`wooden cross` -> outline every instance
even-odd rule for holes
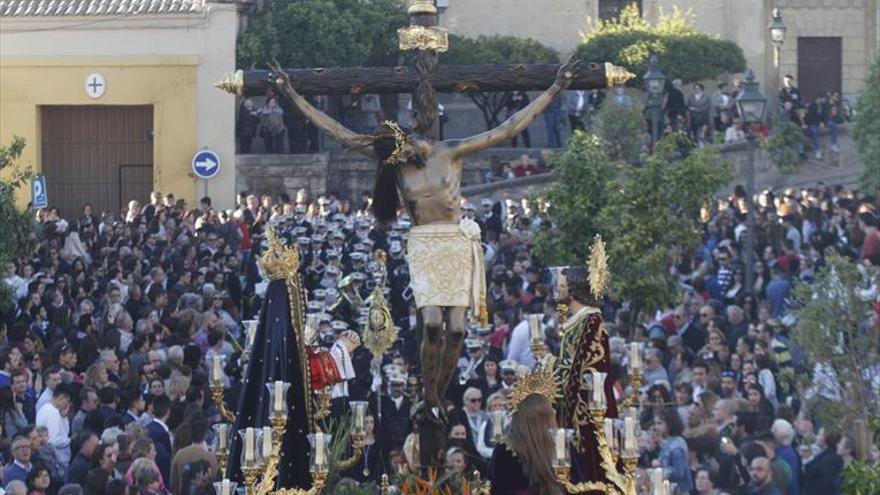
[[[432,140],[438,137],[436,92],[456,92],[460,93],[528,90],[544,90],[554,82],[559,65],[553,64],[476,65],[437,66],[437,54],[447,49],[446,31],[438,26],[437,10],[432,0],[412,0],[409,7],[410,26],[399,30],[400,49],[414,51],[414,66],[343,68],[285,69],[300,95],[344,95],[413,93],[414,127],[419,134]],[[623,84],[635,76],[627,70],[609,63],[589,63],[581,67],[569,89],[598,89]],[[214,86],[239,96],[264,96],[270,87],[271,70],[240,70],[223,76]]]

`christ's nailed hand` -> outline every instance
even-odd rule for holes
[[[556,82],[558,84],[564,88],[566,88],[570,85],[572,81],[577,75],[579,68],[580,60],[573,55],[572,55],[565,64],[561,65],[557,73]]]

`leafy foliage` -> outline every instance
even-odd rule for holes
[[[558,63],[558,54],[552,49],[531,38],[521,38],[497,35],[472,38],[450,35],[449,51],[442,56],[442,63],[453,65],[536,63]],[[487,129],[491,129],[500,123],[500,116],[511,96],[511,92],[498,92],[494,93],[479,92],[468,95],[482,112]]]
[[[18,167],[14,164],[20,157],[25,145],[25,139],[16,136],[8,146],[0,146],[0,175],[8,178],[0,182],[0,223],[3,227],[4,235],[0,236],[0,266],[4,266],[8,262],[16,261],[30,252],[33,246],[33,230],[34,222],[32,216],[26,211],[21,211],[16,207],[15,194],[18,189],[26,185],[33,175],[30,170]],[[11,295],[5,283],[0,283],[0,313],[4,313],[11,308]]]
[[[593,236],[598,232],[606,239],[613,277],[611,284],[613,298],[629,302],[635,311],[655,309],[674,299],[677,281],[666,267],[675,249],[687,249],[699,242],[697,213],[715,191],[730,178],[729,166],[716,149],[709,147],[678,158],[675,137],[660,141],[654,154],[645,158],[644,166],[636,167],[610,158],[602,141],[596,136],[578,132],[571,138],[565,151],[552,157],[549,164],[558,178],[557,182],[543,192],[537,201],[550,203],[548,213],[555,227],[536,235],[536,254],[547,264],[583,264]]]
[[[853,128],[853,136],[856,142],[860,157],[864,168],[860,177],[862,186],[867,190],[875,193],[880,191],[880,56],[873,63],[856,106],[856,113]]]
[[[403,0],[372,0],[368,2],[357,0],[276,0],[266,4],[263,9],[251,17],[245,31],[238,37],[237,56],[240,67],[248,67],[277,61],[284,67],[296,68],[330,66],[352,67],[366,64],[370,57],[397,53],[396,29],[407,24]]]
[[[535,238],[537,256],[546,263],[557,265],[583,264],[586,258],[588,246],[595,234],[601,231],[596,221],[601,210],[608,203],[608,196],[620,168],[610,158],[603,148],[603,143],[597,136],[578,131],[571,136],[565,149],[552,155],[548,164],[558,179],[536,198],[537,203],[549,202],[548,213],[556,228],[551,231],[539,231]]]
[[[642,150],[642,143],[639,137],[645,133],[645,121],[641,104],[635,103],[629,107],[623,107],[606,101],[597,114],[598,133],[605,144],[606,150],[612,159],[631,163],[637,160]]]
[[[791,122],[780,122],[775,124],[770,136],[761,142],[761,147],[767,154],[770,160],[778,169],[783,174],[789,174],[795,171],[800,160],[797,149],[804,143],[805,139],[804,135],[800,127]]]
[[[450,34],[449,38],[450,50],[441,56],[441,63],[451,65],[531,63],[556,63],[559,59],[556,51],[534,39],[500,35],[482,36],[471,38]]]
[[[741,48],[734,42],[696,31],[687,15],[676,8],[671,14],[661,15],[656,24],[652,25],[643,19],[636,4],[632,4],[622,10],[618,19],[594,22],[589,28],[576,52],[582,60],[613,63],[626,68],[639,76],[628,83],[633,86],[642,86],[641,75],[647,71],[649,59],[652,54],[657,54],[660,58],[662,68],[666,76],[680,78],[685,82],[694,82],[713,77],[723,73],[741,72],[745,70],[745,59]]]
[[[608,253],[614,278],[611,285],[615,299],[630,301],[635,314],[642,310],[654,310],[673,300],[677,292],[676,279],[668,270],[668,265],[678,249],[686,251],[696,246],[700,239],[697,218],[699,210],[719,187],[730,179],[730,166],[715,148],[709,147],[695,151],[681,159],[677,158],[676,136],[670,136],[657,143],[654,154],[646,156],[643,167],[623,166],[616,185],[609,194],[609,201],[601,210],[599,220],[608,242]]]
[[[857,265],[846,259],[835,255],[827,258],[827,267],[817,274],[814,284],[799,284],[794,288],[795,300],[801,304],[797,311],[797,330],[792,338],[802,348],[810,362],[818,364],[813,374],[821,370],[823,379],[843,396],[838,400],[827,400],[818,395],[808,402],[807,407],[813,407],[824,422],[846,430],[858,419],[867,421],[880,412],[880,400],[870,382],[870,375],[863,372],[876,366],[878,349],[876,330],[870,329],[871,300],[860,297],[863,280]],[[877,267],[869,268],[865,280],[877,276]],[[815,377],[804,376],[805,385],[811,385]]]
[[[880,493],[880,464],[861,461],[855,461],[845,468],[843,479],[843,485],[841,489],[841,495],[866,495]]]

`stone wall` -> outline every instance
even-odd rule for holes
[[[364,191],[372,189],[376,165],[375,161],[354,152],[339,150],[331,150],[323,153],[294,155],[237,155],[236,160],[236,191],[277,194],[285,192],[293,196],[298,188],[307,188],[313,196],[329,191],[335,191],[346,197],[354,198]],[[493,149],[473,156],[465,161],[462,183],[465,187],[484,183],[484,177],[491,169],[494,162],[513,162],[523,154],[528,154],[534,159],[540,161],[547,151],[538,149]]]
[[[307,188],[312,195],[320,195],[327,191],[336,191],[344,197],[356,198],[364,191],[371,190],[375,174],[375,162],[356,153],[334,150],[325,153],[296,155],[238,155],[237,160],[237,190],[276,195],[285,192],[293,196],[298,188]],[[839,139],[840,151],[836,153],[827,152],[828,138],[823,136],[822,143],[827,148],[824,161],[811,161],[802,165],[796,173],[790,176],[782,176],[759,149],[756,153],[756,181],[759,188],[806,185],[820,180],[830,183],[853,184],[860,168],[855,144],[842,127]],[[486,185],[484,178],[494,162],[515,161],[524,153],[522,149],[498,148],[471,156],[465,163],[462,185],[462,195],[475,202],[485,197],[496,199],[507,197],[523,197],[545,186],[553,180],[552,174],[545,174]],[[749,150],[745,143],[727,146],[721,153],[733,164],[733,183],[745,183],[744,171]],[[532,158],[541,161],[548,151],[533,149],[528,151]]]

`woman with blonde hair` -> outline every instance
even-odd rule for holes
[[[109,384],[109,375],[105,365],[100,362],[96,362],[87,369],[84,382],[85,386],[98,390]]]
[[[492,495],[557,495],[561,493],[551,464],[554,454],[554,446],[549,430],[556,427],[555,412],[549,400],[541,394],[530,394],[521,401],[513,415],[508,436],[504,443],[494,450],[489,469],[489,478],[492,483]]]

